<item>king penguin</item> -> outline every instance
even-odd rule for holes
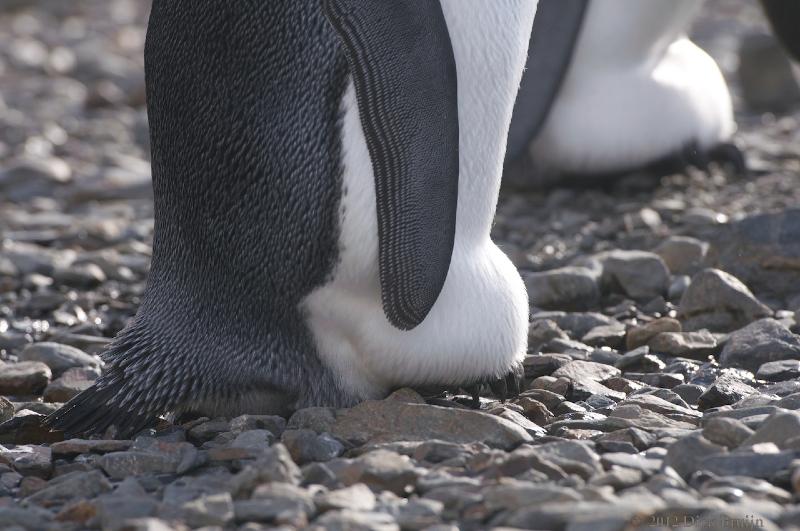
[[[509,163],[526,155],[541,185],[566,176],[583,176],[582,182],[592,182],[592,177],[619,174],[674,160],[703,164],[711,160],[731,162],[744,171],[744,158],[730,142],[736,130],[731,94],[716,61],[687,37],[687,30],[703,3],[693,0],[541,0],[532,35],[530,57],[511,128],[508,156]],[[797,3],[780,0],[762,0],[778,36],[797,55],[799,48],[795,22],[800,23]]]
[[[154,0],[145,48],[148,107],[151,134],[155,219],[152,264],[144,297],[136,316],[105,351],[106,370],[96,383],[49,417],[48,424],[69,434],[103,432],[113,426],[118,436],[129,436],[164,415],[282,414],[309,406],[348,407],[364,399],[381,398],[397,387],[432,384],[467,385],[489,381],[500,395],[516,393],[527,339],[528,301],[523,282],[511,262],[490,239],[510,121],[525,62],[537,0],[276,0],[261,2],[219,0]]]

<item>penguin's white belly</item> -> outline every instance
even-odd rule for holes
[[[652,0],[602,0],[592,3],[571,65],[561,90],[544,127],[532,146],[533,159],[542,169],[570,173],[601,173],[633,169],[675,153],[691,141],[706,149],[729,139],[735,131],[731,97],[724,79],[714,60],[682,34],[698,6],[697,2],[664,2],[657,4]],[[640,2],[640,13],[632,13],[623,9],[611,10],[616,2],[620,8],[627,2]],[[609,43],[609,33],[618,34]]]
[[[349,86],[342,103],[343,194],[340,209],[340,259],[331,281],[310,294],[302,304],[314,337],[320,358],[337,375],[343,388],[363,398],[381,396],[393,387],[405,385],[463,383],[491,376],[501,376],[526,354],[528,303],[524,285],[511,261],[493,244],[489,235],[497,201],[507,133],[524,63],[537,0],[441,0],[452,42],[458,72],[460,176],[455,244],[448,274],[440,296],[425,320],[411,331],[400,331],[391,325],[383,312],[378,274],[378,236],[374,177],[353,87]]]

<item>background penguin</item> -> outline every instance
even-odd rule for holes
[[[694,0],[542,0],[535,23],[527,72],[522,85],[509,140],[509,163],[528,157],[525,164],[534,166],[534,179],[543,184],[569,176],[618,174],[665,162],[679,162],[703,165],[712,160],[732,162],[739,171],[745,170],[744,158],[730,142],[736,129],[730,93],[719,68],[710,56],[687,38],[686,31],[702,4]],[[795,26],[786,21],[800,21],[796,2],[765,0],[763,4],[788,48],[799,49]]]
[[[523,283],[511,262],[490,240],[509,123],[526,56],[537,0],[392,0],[274,0],[254,3],[217,0],[155,0],[145,47],[156,215],[152,268],[141,310],[106,352],[107,369],[99,381],[49,418],[50,425],[67,433],[103,431],[114,424],[121,436],[132,434],[165,413],[219,415],[278,413],[314,405],[344,407],[404,385],[467,384],[497,378],[499,394],[514,393],[527,338],[528,302]]]

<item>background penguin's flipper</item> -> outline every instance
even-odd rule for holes
[[[541,129],[557,96],[562,83],[570,64],[575,46],[578,40],[589,0],[540,0],[534,22],[529,48],[527,65],[522,80],[510,128],[506,160],[511,161],[522,155]]]
[[[447,26],[439,0],[324,0],[324,6],[329,19],[341,38],[352,72],[362,124],[366,137],[375,176],[378,221],[380,278],[384,311],[392,324],[402,330],[412,329],[424,320],[438,297],[448,272],[454,241],[458,192],[459,161],[458,152],[459,139],[456,65]]]
[[[771,23],[777,37],[794,58],[795,60],[800,61],[800,3],[796,0],[761,0],[762,5]]]

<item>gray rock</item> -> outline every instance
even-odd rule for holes
[[[761,318],[773,315],[772,311],[758,300],[742,282],[732,275],[718,269],[707,269],[694,276],[691,284],[682,297],[679,306],[679,317],[685,330],[694,331],[706,328],[713,331],[731,332]]]
[[[0,446],[0,463],[7,464],[13,467],[14,470],[24,476],[33,476],[41,478],[46,478],[50,477],[52,470],[52,453],[50,448],[45,446],[21,445],[8,449]]]
[[[790,412],[776,413],[768,418],[750,437],[743,441],[742,446],[750,446],[762,443],[773,443],[780,448],[785,448],[789,440],[796,437],[800,437],[800,413],[792,411]]]
[[[93,385],[98,376],[97,369],[73,368],[69,369],[45,388],[43,395],[43,400],[47,402],[57,402],[62,403],[68,401]]]
[[[714,382],[698,400],[698,406],[700,410],[705,410],[710,408],[733,404],[737,402],[743,398],[757,393],[756,389],[729,375],[723,375]]]
[[[295,484],[299,484],[302,477],[301,471],[293,461],[285,445],[278,443],[265,452],[254,462],[250,464],[230,480],[230,490],[236,495],[252,492],[259,484],[267,482],[279,482]]]
[[[286,513],[300,515],[301,520],[312,516],[316,511],[316,506],[311,496],[306,490],[290,484],[280,483],[268,483],[260,486],[255,490],[251,499],[235,502],[234,508],[236,522],[243,522],[251,521],[260,522],[272,522],[283,517]]]
[[[537,354],[526,356],[523,362],[524,369],[526,378],[533,379],[543,376],[549,376],[561,367],[571,362],[572,358],[568,355],[564,354]]]
[[[230,421],[223,418],[218,418],[216,419],[208,420],[192,426],[187,433],[188,438],[193,442],[200,443],[211,441],[220,434],[231,431]]]
[[[619,369],[609,365],[585,361],[573,361],[557,370],[552,376],[558,379],[563,378],[571,382],[570,396],[572,400],[584,400],[593,395],[599,395],[618,401],[625,397],[624,393],[617,392],[601,384],[601,381],[621,375]]]
[[[190,527],[221,526],[225,526],[234,520],[234,505],[230,493],[220,493],[218,494],[203,496],[195,500],[190,501],[182,505],[181,509],[186,522]]]
[[[657,247],[654,252],[660,256],[670,271],[674,275],[693,275],[703,266],[709,249],[709,243],[694,238],[682,236],[671,236]]]
[[[673,277],[668,291],[667,300],[671,302],[679,302],[691,284],[691,277],[687,275],[678,275]]]
[[[309,527],[310,531],[400,531],[400,528],[395,519],[389,514],[374,512],[362,512],[346,510],[340,511],[331,511],[326,513],[320,517]]]
[[[779,300],[800,293],[800,267],[800,209],[788,208],[776,213],[762,214],[748,217],[734,223],[718,227],[708,234],[712,244],[715,261],[718,266],[739,278],[758,293],[768,294]]]
[[[628,350],[633,350],[646,345],[654,337],[661,333],[668,332],[682,332],[682,327],[678,320],[667,317],[664,317],[632,328],[628,331],[626,339],[626,346]]]
[[[629,371],[636,372],[659,372],[667,366],[654,355],[650,354],[650,349],[646,345],[626,353],[620,358],[615,361],[614,366],[619,369],[625,372]]]
[[[155,474],[172,474],[185,472],[194,466],[198,458],[198,451],[192,444],[180,442],[172,443],[140,438],[136,442],[130,451],[108,453],[98,460],[98,464],[109,477],[120,480],[128,477]]]
[[[542,346],[557,338],[562,339],[569,339],[568,335],[562,330],[558,326],[555,322],[548,319],[535,319],[530,323],[528,333],[528,352],[539,352]]]
[[[94,367],[99,368],[99,361],[95,358],[72,346],[57,343],[47,342],[28,344],[19,355],[20,361],[36,361],[44,363],[50,367],[53,377],[57,378],[67,370],[73,368],[87,368]]]
[[[0,395],[31,395],[40,394],[48,384],[52,376],[52,373],[49,367],[43,363],[39,362],[4,363],[0,362]]]
[[[671,390],[677,394],[686,402],[691,405],[697,405],[700,397],[707,389],[697,384],[687,383],[689,384],[681,384],[674,387]]]
[[[125,451],[129,449],[133,441],[121,440],[102,440],[94,439],[90,440],[74,439],[53,443],[51,449],[53,456],[57,458],[72,457],[82,454],[95,453],[100,454]]]
[[[616,323],[609,325],[602,325],[592,329],[580,340],[586,344],[593,347],[600,347],[621,348],[626,334],[626,329],[624,325],[620,323]]]
[[[532,273],[524,275],[524,279],[531,302],[535,306],[546,309],[577,310],[589,309],[593,307],[599,302],[600,292],[597,273],[589,268],[579,267],[565,267],[539,273]]]
[[[26,498],[27,502],[45,507],[62,504],[68,501],[84,498],[92,498],[111,491],[111,485],[101,472],[97,471],[89,472],[72,472],[55,478],[48,482],[44,488]]]
[[[704,424],[702,435],[711,442],[729,448],[736,448],[755,433],[742,422],[736,419],[721,417],[709,418]]]
[[[776,382],[800,378],[800,360],[782,360],[780,361],[768,362],[761,365],[756,374],[758,379]]]
[[[714,444],[703,437],[699,432],[690,436],[680,439],[669,446],[668,450],[663,463],[665,467],[670,467],[676,471],[681,477],[686,478],[701,468],[705,468],[705,463],[710,457],[725,453],[726,449],[722,446]]]
[[[127,528],[128,521],[148,518],[156,516],[159,510],[159,502],[143,493],[144,492],[131,495],[123,493],[118,490],[112,494],[100,496],[93,502],[100,525],[104,529],[120,529]]]
[[[655,352],[675,357],[682,357],[704,361],[710,356],[716,354],[718,350],[718,345],[715,337],[709,331],[704,330],[696,332],[668,332],[659,334],[649,340],[648,345],[653,352]]]
[[[368,443],[381,443],[397,441],[422,441],[436,439],[459,443],[468,443],[480,441],[492,447],[511,448],[532,440],[530,436],[525,430],[511,422],[493,415],[471,410],[455,409],[427,405],[423,403],[407,403],[390,398],[382,401],[366,401],[350,409],[339,411],[330,432],[337,439],[361,444]],[[422,398],[416,395],[421,402]]]
[[[298,430],[307,429],[313,430],[317,433],[330,432],[336,420],[334,410],[330,408],[315,407],[298,410],[289,418],[286,429]]]
[[[303,429],[305,430],[287,430],[283,433],[282,441],[286,446],[295,462],[301,465],[312,462],[325,462],[340,456],[345,450],[344,445],[329,434],[325,433],[319,434],[311,430]]]
[[[74,264],[65,268],[56,268],[52,275],[55,282],[64,285],[81,289],[91,289],[96,287],[106,281],[107,277],[101,268],[95,264],[87,263],[82,264]]]
[[[765,479],[772,479],[779,473],[788,469],[794,460],[800,456],[800,452],[792,450],[775,453],[771,452],[764,453],[756,452],[736,452],[707,456],[701,464],[701,468],[719,476],[741,475],[751,477]]]
[[[509,479],[502,479],[499,484],[489,486],[483,490],[484,502],[489,511],[510,510],[518,510],[536,504],[570,502],[582,502],[582,496],[574,489],[552,485],[538,485],[533,483]],[[594,462],[590,465],[594,467]]]
[[[792,62],[779,42],[770,34],[749,34],[742,39],[739,50],[738,78],[740,82],[744,100],[749,107],[762,111],[781,112],[787,110],[800,101],[800,85],[793,71]]]
[[[765,363],[789,359],[800,360],[800,339],[779,322],[772,319],[762,319],[731,334],[720,355],[720,364],[724,367],[739,367],[755,372]]]
[[[406,504],[401,506],[396,516],[396,520],[402,530],[420,530],[427,529],[441,523],[444,509],[444,504],[439,501],[427,499],[416,498],[411,500]]]
[[[239,433],[254,430],[260,430],[264,429],[270,431],[276,438],[280,438],[286,426],[286,420],[282,417],[276,416],[246,415],[242,415],[231,420],[229,427],[232,432]]]
[[[594,450],[594,445],[581,441],[563,441],[543,444],[530,449],[530,454],[537,457],[545,462],[554,464],[571,473],[575,473],[585,478],[601,471],[600,458]]]
[[[49,524],[53,517],[49,511],[36,508],[23,508],[11,506],[0,507],[0,520],[5,529],[14,530],[20,529],[25,530],[30,530],[49,529]]]
[[[417,469],[408,457],[386,450],[375,450],[352,460],[342,460],[338,462],[330,462],[329,466],[334,467],[338,477],[347,485],[363,483],[376,491],[387,490],[398,495],[405,495],[412,491],[417,479],[423,472]]]
[[[376,498],[372,491],[365,485],[361,483],[358,483],[345,488],[329,491],[321,494],[314,498],[319,510],[323,512],[333,510],[346,510],[363,511],[368,512],[374,510],[376,505]]]
[[[592,329],[598,326],[615,324],[617,320],[599,313],[593,312],[574,312],[570,313],[560,312],[540,312],[533,315],[533,320],[548,319],[556,323],[562,330],[566,331],[574,337],[582,337]]]
[[[230,447],[235,448],[240,448],[252,450],[256,453],[267,450],[274,441],[275,438],[272,432],[268,430],[257,429],[242,432],[230,443]]]
[[[641,251],[616,250],[594,256],[602,264],[603,272],[602,279],[605,286],[618,286],[622,288],[623,293],[635,300],[647,301],[656,297],[666,295],[669,287],[670,278],[669,271],[662,258],[653,253]]]

